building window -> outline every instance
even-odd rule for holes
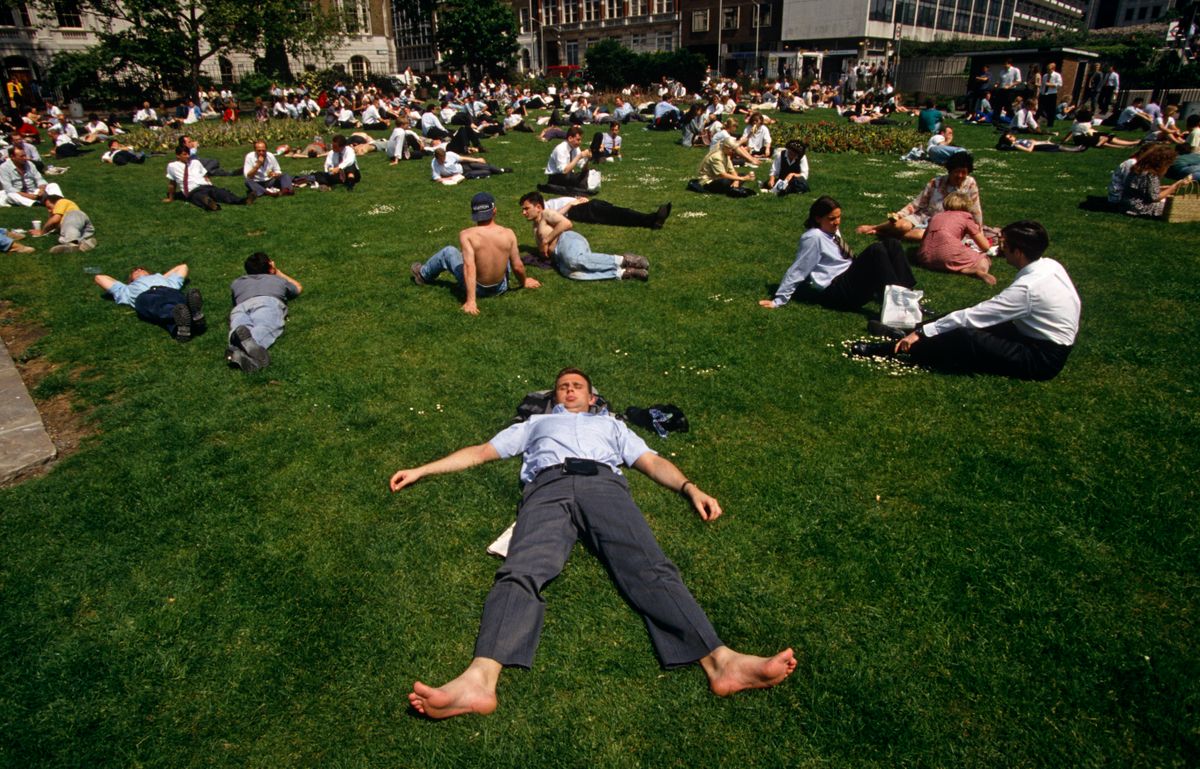
[[[366,0],[341,0],[345,30],[347,34],[370,34],[369,25],[367,15]]]
[[[665,14],[672,13],[674,9],[673,4],[674,0],[653,0],[653,14]]]
[[[709,29],[709,9],[704,9],[700,10],[694,10],[692,14],[692,32],[707,32]]]
[[[232,62],[227,58],[223,56],[218,58],[218,67],[221,81],[223,85],[231,85],[234,81],[234,70]]]
[[[722,30],[736,30],[739,26],[739,17],[740,7],[726,7],[723,9]]]
[[[579,45],[577,41],[570,41],[565,44],[566,65],[579,65]]]
[[[584,0],[584,21],[591,22],[600,20],[602,11],[602,0]]]
[[[665,52],[670,52],[674,50],[674,38],[672,34],[668,33],[660,33],[656,39],[656,46],[657,50]]]
[[[1146,19],[1148,12],[1149,8],[1144,6],[1140,8],[1139,7],[1137,16],[1138,20],[1142,20]]]
[[[57,17],[58,26],[61,28],[81,28],[83,27],[79,3],[75,0],[58,0],[54,6]]]
[[[530,22],[529,7],[523,7],[519,9],[519,24],[520,34],[525,35],[530,33]]]
[[[648,0],[629,0],[629,15],[634,17],[647,15],[648,11]]]
[[[758,3],[756,6],[757,10],[755,27],[761,28],[770,27],[773,21],[772,17],[773,9],[772,5],[768,3]]]
[[[1153,6],[1151,12],[1151,18],[1156,19],[1161,15],[1162,10],[1161,6]]]
[[[616,19],[622,17],[624,14],[624,0],[606,0],[605,7],[605,12],[606,18]]]
[[[578,7],[577,0],[564,0],[562,12],[562,21],[566,24],[572,24],[578,22]],[[567,62],[577,64],[579,62]]]
[[[636,52],[644,52],[647,48],[647,37],[643,34],[634,34],[629,39],[629,45],[630,49]]]
[[[350,60],[350,72],[353,79],[359,81],[365,80],[370,74],[370,65],[367,59],[361,56],[353,56]]]
[[[558,13],[558,4],[557,0],[549,0],[542,5],[542,23],[545,25],[554,25],[558,23],[559,14]]]

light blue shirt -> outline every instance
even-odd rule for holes
[[[116,282],[109,288],[108,292],[115,303],[133,307],[138,296],[150,289],[156,287],[165,287],[179,290],[184,282],[183,276],[175,275],[151,274],[137,279],[128,284]]]
[[[635,108],[629,103],[627,102],[613,110],[612,115],[614,119],[623,120],[628,116],[633,114]]]
[[[678,108],[669,102],[665,100],[656,104],[654,111],[654,115],[656,119],[661,118],[673,111],[675,112],[679,112]]]
[[[556,405],[551,414],[534,415],[529,420],[512,425],[496,435],[488,442],[503,459],[520,454],[524,457],[519,479],[524,483],[530,482],[544,469],[560,464],[570,457],[593,460],[606,465],[617,472],[620,465],[632,466],[645,453],[654,453],[641,438],[605,410],[598,413],[570,413],[561,405]]]
[[[816,226],[806,231],[800,238],[796,259],[786,272],[773,300],[774,306],[779,307],[787,303],[801,283],[807,281],[816,289],[823,290],[839,275],[851,266],[851,261],[844,256],[833,237]]]

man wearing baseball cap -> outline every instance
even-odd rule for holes
[[[466,295],[461,310],[476,316],[479,312],[476,302],[477,298],[502,294],[508,289],[508,270],[510,266],[518,286],[531,289],[540,287],[540,282],[526,275],[519,253],[515,234],[511,229],[495,224],[496,200],[489,192],[480,192],[473,196],[471,203],[471,217],[475,225],[461,231],[459,235],[460,247],[446,246],[423,263],[417,262],[411,265],[412,280],[419,286],[425,286],[445,270],[452,273]]]

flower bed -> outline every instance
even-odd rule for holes
[[[791,139],[798,139],[806,144],[810,152],[821,153],[893,154],[904,154],[915,146],[923,146],[925,141],[915,129],[905,126],[878,126],[845,122],[832,122],[823,120],[816,123],[805,123],[775,126],[772,130],[774,144],[779,147]]]

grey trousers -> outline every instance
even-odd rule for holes
[[[507,558],[498,571],[484,608],[474,656],[489,658],[507,666],[531,667],[543,623],[545,605],[540,591],[561,572],[576,541],[582,539],[604,564],[622,596],[643,618],[659,660],[665,668],[693,663],[723,644],[711,624],[682,581],[677,567],[662,553],[642,513],[631,498],[625,477],[602,468],[597,476],[563,475],[555,470],[546,471],[526,486]]]
[[[286,303],[274,297],[268,296],[256,296],[246,300],[234,307],[230,314],[230,330],[232,331],[243,325],[249,327],[252,337],[256,343],[265,348],[269,348],[283,332],[288,312]]]
[[[77,244],[85,251],[95,247],[95,229],[89,217],[80,209],[69,211],[63,215],[60,225],[59,244]]]

